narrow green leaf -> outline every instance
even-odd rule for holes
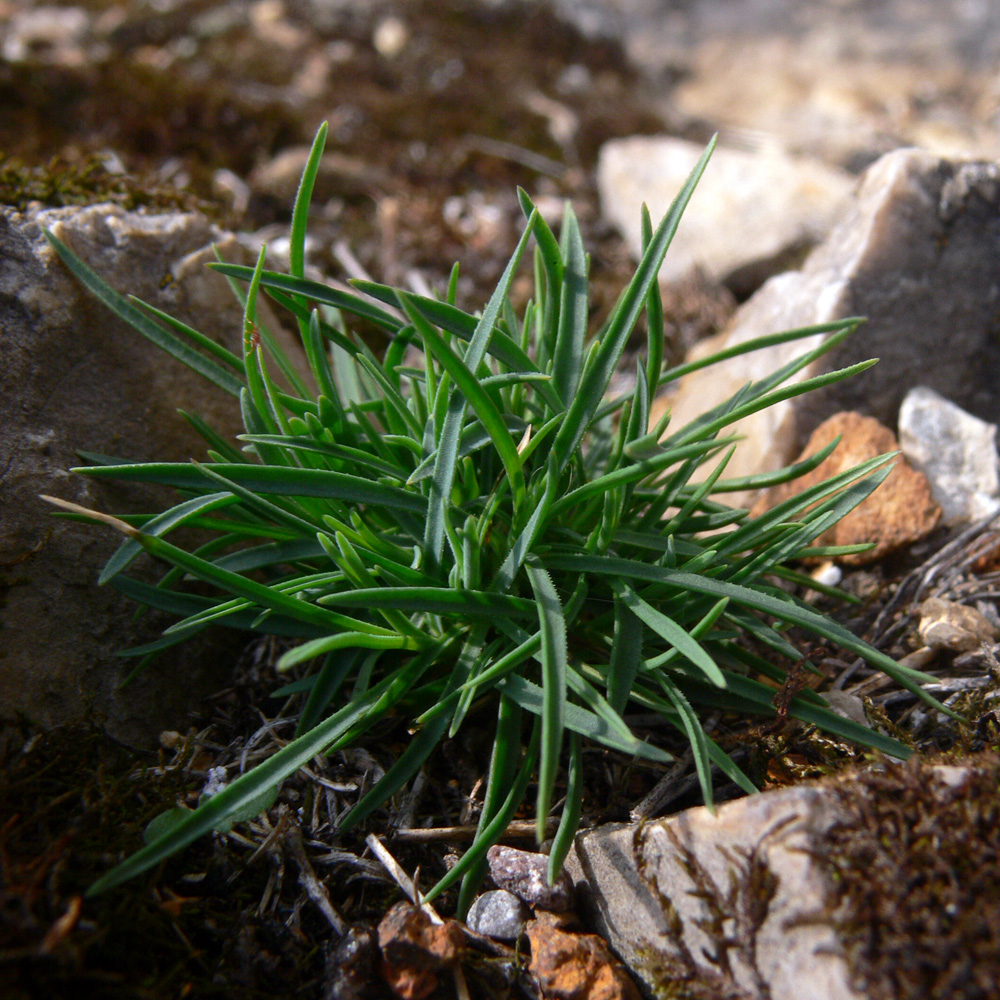
[[[312,303],[328,305],[371,322],[393,335],[404,326],[403,322],[391,314],[375,305],[366,298],[336,289],[309,279],[264,270],[259,281],[262,287],[290,293]],[[218,262],[207,265],[212,269],[239,280],[251,281],[254,269],[247,266]]]
[[[608,723],[593,712],[568,702],[565,707],[565,727],[609,748],[627,754],[662,763],[671,763],[674,758],[664,751],[634,737],[630,740],[624,740]],[[517,674],[511,674],[498,687],[524,709],[541,718],[543,705],[543,692],[541,688]]]
[[[712,494],[765,489],[799,478],[814,470],[825,461],[841,442],[842,437],[838,435],[834,440],[813,455],[775,471],[737,478],[721,479],[714,483]]]
[[[565,620],[561,603],[550,576],[544,569],[529,563],[526,569],[538,606],[538,618],[542,640],[540,657],[543,683],[542,731],[536,814],[536,834],[539,844],[545,839],[545,831],[551,804],[562,746],[566,700],[567,647]]]
[[[704,648],[686,631],[675,621],[640,598],[632,588],[622,580],[614,580],[610,582],[618,597],[631,612],[693,664],[702,672],[709,682],[719,687],[724,687],[726,682],[721,670]]]
[[[368,589],[359,589],[323,596],[319,600],[323,605],[350,608],[395,609],[412,613],[423,613],[460,616],[465,615],[495,617],[501,615],[533,618],[536,612],[534,603],[524,598],[489,592],[463,590],[459,588],[410,586],[402,587],[379,587]]]
[[[411,491],[379,483],[365,478],[324,470],[299,469],[280,466],[243,465],[221,463],[210,466],[214,471],[230,481],[258,493],[310,497],[326,497],[352,503],[364,503],[426,515],[426,499]],[[212,483],[198,466],[188,463],[148,463],[132,465],[79,467],[72,470],[96,478],[157,483],[181,489],[206,490]]]
[[[617,558],[565,555],[551,555],[543,561],[548,569],[622,577],[670,585],[680,591],[691,591],[719,598],[728,597],[733,603],[769,614],[787,623],[799,625],[857,655],[873,666],[879,668],[908,690],[939,710],[952,714],[922,689],[919,684],[936,681],[932,676],[902,665],[863,641],[825,615],[750,588],[701,575]]]
[[[559,321],[553,360],[553,388],[567,405],[572,399],[579,382],[589,310],[587,259],[578,222],[568,201],[563,215],[562,239],[565,249],[565,267],[562,279],[559,303]]]
[[[360,659],[360,650],[356,647],[339,653],[333,651],[325,657],[324,662],[318,674],[313,677],[302,678],[310,683],[308,696],[296,729],[296,736],[300,736],[309,731],[322,721],[322,717],[349,674],[355,667]],[[287,685],[283,692],[291,693],[288,689],[294,685]],[[278,696],[279,692],[272,692],[272,697]]]
[[[542,257],[545,268],[550,277],[550,287],[556,289],[562,284],[563,270],[562,256],[558,242],[547,223],[538,211],[532,200],[525,190],[519,187],[516,191],[522,212],[534,232]]]
[[[447,303],[421,296],[409,294],[407,297],[412,307],[420,312],[433,325],[465,341],[471,340],[479,324],[476,318]],[[511,370],[543,374],[524,349],[501,330],[495,328],[487,346],[487,353]],[[400,292],[390,287],[369,282],[354,280],[352,285],[385,302],[402,308]],[[537,390],[548,405],[558,409],[560,401],[549,384],[544,382],[537,385]]]
[[[514,274],[526,247],[530,229],[530,224],[522,235],[484,312],[473,332],[463,359],[458,358],[420,313],[418,304],[409,295],[397,296],[397,300],[409,316],[425,345],[452,378],[465,401],[472,406],[495,443],[514,485],[516,503],[524,495],[524,477],[514,444],[497,409],[476,379],[477,370],[488,349]],[[432,492],[425,535],[425,548],[435,564],[442,556],[446,524],[465,408],[453,399],[448,407],[440,436],[434,470]]]
[[[849,317],[816,325],[781,332],[752,339],[675,367],[664,373],[660,380],[661,385],[677,380],[690,373],[735,357],[821,334],[851,334],[865,320],[861,317]]]
[[[711,762],[707,744],[706,734],[698,717],[680,688],[664,672],[658,672],[655,678],[677,712],[691,748],[699,783],[704,801],[709,810],[713,811],[713,792],[711,776]],[[722,684],[715,686],[726,687],[725,679]]]
[[[551,517],[557,517],[574,508],[591,497],[601,495],[616,487],[633,483],[649,478],[678,463],[692,457],[707,457],[737,439],[729,437],[715,440],[711,439],[693,442],[683,446],[662,451],[658,454],[619,468],[614,471],[590,480],[553,503]]]
[[[646,373],[647,397],[650,401],[655,397],[660,381],[662,370],[665,333],[664,316],[659,281],[654,281],[650,287],[646,301],[647,333],[647,350]],[[650,214],[647,206],[642,204],[641,225],[642,249],[644,253],[652,241],[653,232]],[[663,433],[662,428],[657,435],[658,439]]]
[[[491,820],[479,830],[472,845],[459,860],[423,898],[425,902],[430,902],[456,882],[478,866],[491,846],[497,842],[522,802],[537,759],[541,726],[536,724],[522,764],[510,786],[510,790]]]
[[[431,721],[411,737],[405,750],[372,788],[361,797],[339,824],[340,831],[346,833],[384,804],[418,772],[433,751],[439,744],[447,728],[448,720],[445,715]],[[463,674],[463,665],[460,661],[453,670],[445,687],[446,695],[455,689]]]
[[[241,380],[225,368],[196,351],[150,319],[144,311],[116,292],[82,261],[63,243],[49,231],[42,229],[46,238],[75,277],[101,302],[138,332],[169,354],[231,395],[238,397],[243,384]]]
[[[664,257],[686,207],[714,149],[716,141],[714,137],[653,236],[633,277],[625,291],[610,321],[592,365],[585,369],[579,390],[571,404],[553,446],[561,470],[568,462],[594,417],[607,390],[607,386],[652,285],[657,279]]]
[[[482,649],[487,631],[487,623],[479,623],[473,629],[460,655],[459,663],[462,673],[459,679],[459,685],[462,689],[448,728],[448,738],[453,739],[457,734],[475,695],[476,687],[468,682],[479,675],[500,644],[495,642],[486,650]]]
[[[320,126],[315,137],[300,180],[294,204],[289,241],[289,270],[292,276],[304,277],[306,229],[307,231],[308,215],[315,182],[320,166],[328,132],[328,123],[324,121]]]
[[[237,502],[238,498],[229,493],[216,493],[183,502],[160,515],[146,522],[143,528],[144,532],[151,535],[163,535],[183,524],[198,512],[222,508]],[[99,586],[105,584],[113,577],[127,568],[144,549],[135,539],[127,538],[111,557],[103,569],[98,581]]]
[[[524,505],[526,487],[522,463],[515,444],[497,408],[474,375],[416,310],[409,308],[409,296],[404,295],[403,300],[409,315],[425,344],[448,373],[491,437],[497,452],[511,481],[516,509]],[[456,433],[453,451],[457,450],[458,438]]]
[[[621,597],[616,596],[614,604],[614,631],[611,655],[608,666],[607,699],[609,703],[619,715],[624,711],[637,673],[642,651],[642,626],[640,621],[628,607]]]
[[[497,722],[488,776],[474,843],[482,845],[488,839],[485,835],[486,829],[503,807],[504,797],[515,782],[521,738],[521,725],[522,709],[502,693],[498,698]],[[458,918],[464,920],[479,886],[485,867],[485,858],[478,863],[469,867],[463,878],[456,909]]]
[[[549,885],[553,885],[561,872],[566,857],[573,844],[579,825],[582,810],[583,784],[581,743],[579,734],[571,731],[569,740],[566,800],[561,815],[559,825],[550,850],[547,875]]]
[[[220,344],[162,310],[132,295],[128,295],[128,301],[149,313],[217,358],[224,364],[233,369],[241,376],[245,377],[245,367],[241,358]]]

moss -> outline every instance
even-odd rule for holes
[[[837,791],[843,816],[817,847],[816,858],[825,859],[834,889],[835,917],[851,968],[868,996],[876,1000],[985,1000],[996,995],[996,971],[1000,966],[1000,756],[990,753],[964,760],[970,776],[955,788],[925,762],[889,767],[881,772],[863,773]]]
[[[46,207],[61,207],[111,201],[130,211],[142,208],[169,210],[205,209],[209,207],[188,193],[172,187],[151,185],[138,178],[108,170],[103,157],[91,155],[78,162],[68,162],[55,158],[41,166],[28,166],[16,159],[0,155],[0,204],[11,206],[22,212],[30,203],[39,203]]]

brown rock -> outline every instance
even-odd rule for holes
[[[427,913],[407,902],[400,902],[393,906],[379,924],[378,933],[379,944],[385,961],[394,966],[408,966],[416,968],[436,970],[452,966],[459,960],[465,938],[460,926],[454,920],[435,925]]]
[[[531,946],[530,972],[538,984],[543,1000],[639,1000],[638,990],[625,970],[612,955],[603,939],[593,934],[574,933],[566,929],[569,922],[564,916],[541,911],[527,926],[526,930]]]
[[[378,939],[383,958],[381,969],[383,977],[395,993],[404,1000],[420,1000],[433,994],[438,986],[437,971],[454,966],[460,960],[465,939],[460,924],[450,920],[436,925],[426,912],[405,901],[392,906],[379,925]]]
[[[384,979],[395,994],[403,1000],[422,1000],[434,994],[439,985],[439,979],[434,971],[405,967],[397,967],[383,961],[381,972]]]
[[[931,494],[930,485],[923,474],[915,470],[900,456],[895,459],[893,471],[875,492],[840,521],[817,539],[817,544],[838,546],[875,542],[875,547],[867,552],[841,557],[839,561],[852,565],[861,565],[873,562],[929,533],[939,523],[941,511]],[[757,515],[810,487],[881,454],[897,450],[898,443],[893,433],[873,418],[854,412],[844,412],[828,418],[813,434],[798,461],[818,452],[838,436],[842,437],[841,443],[825,461],[809,474],[771,489],[753,509],[752,514]]]

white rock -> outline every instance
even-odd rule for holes
[[[750,291],[825,234],[853,189],[854,179],[844,171],[807,158],[792,158],[774,149],[755,153],[720,147],[714,153],[669,250],[660,275],[665,282],[680,279],[697,265],[713,280],[732,279]],[[603,215],[622,232],[633,256],[641,256],[640,209],[645,201],[657,226],[703,151],[703,146],[670,137],[634,137],[606,143],[600,152],[598,180]]]
[[[977,418],[932,390],[922,386],[910,391],[903,400],[899,415],[899,441],[904,454],[911,464],[927,476],[935,499],[942,509],[944,523],[953,524],[976,520],[986,516],[1000,508],[1000,464],[996,445],[997,426]]]
[[[501,940],[516,940],[522,933],[529,911],[525,904],[514,894],[505,890],[495,890],[486,892],[477,897],[470,908],[466,922],[470,929],[477,933]]]
[[[899,145],[919,145],[943,155],[1000,156],[996,71],[1000,50],[996,0],[830,0],[809,3],[798,0],[706,0],[673,4],[662,0],[554,0],[561,13],[588,33],[614,35],[658,90],[664,120],[681,123],[701,122],[751,141],[763,136],[778,140],[784,148],[854,168]]]
[[[5,61],[14,63],[31,60],[68,65],[81,65],[84,60],[83,44],[92,19],[84,9],[74,7],[39,6],[14,13],[5,28],[0,25],[0,53]]]
[[[409,42],[410,32],[404,21],[397,17],[389,16],[380,21],[375,27],[372,38],[373,47],[383,57],[390,60],[395,58],[403,52]]]

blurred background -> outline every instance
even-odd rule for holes
[[[483,295],[499,272],[520,222],[513,186],[523,185],[555,215],[564,196],[573,198],[593,250],[597,308],[621,286],[629,264],[616,230],[602,219],[595,176],[601,144],[621,136],[669,134],[701,142],[720,130],[723,146],[804,155],[852,175],[897,145],[918,145],[946,154],[1000,155],[1000,16],[994,0],[267,0],[84,0],[48,3],[0,0],[0,202],[23,208],[31,199],[54,205],[109,198],[128,206],[197,206],[227,226],[279,244],[308,144],[321,120],[330,121],[331,136],[316,197],[310,261],[324,272],[357,265],[382,280],[439,285],[455,258],[463,262],[463,297]],[[715,290],[702,302],[712,326],[726,302]],[[728,288],[743,299],[765,274]],[[695,321],[683,339],[699,336],[705,323]]]

